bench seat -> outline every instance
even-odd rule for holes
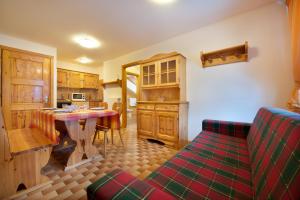
[[[5,128],[2,113],[0,107],[0,178],[0,200],[14,194],[21,189],[33,187],[43,183],[49,182],[49,177],[42,175],[42,169],[48,162],[52,151],[52,147],[56,144],[47,138],[42,130],[35,128],[30,128],[7,130]]]
[[[7,131],[10,149],[10,152],[12,156],[21,154],[29,151],[33,151],[48,147],[55,145],[55,143],[45,136],[43,132],[39,129],[35,128],[25,128],[23,129],[19,129],[9,130]]]

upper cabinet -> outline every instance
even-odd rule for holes
[[[68,87],[68,71],[60,69],[58,69],[57,72],[57,86],[60,87]]]
[[[61,88],[72,88],[76,89],[80,88],[93,89],[98,89],[99,81],[99,75],[73,71],[61,69],[58,69],[57,72],[57,86]]]
[[[155,62],[151,63],[147,63],[147,64],[142,66],[141,68],[142,80],[142,86],[145,87],[151,87],[156,85],[157,83],[157,67]]]
[[[98,75],[90,74],[83,74],[83,88],[92,88],[97,89],[99,84],[99,77]]]
[[[81,73],[79,72],[75,72],[71,71],[69,72],[69,76],[68,87],[71,88],[82,88],[82,84]]]
[[[163,60],[158,63],[159,71],[158,84],[161,85],[170,85],[179,84],[179,80],[178,76],[179,74],[178,65],[178,57],[176,57],[172,58]]]
[[[162,56],[150,59],[141,65],[141,69],[142,79],[141,87],[146,88],[156,88],[168,86],[176,86],[180,87],[180,77],[185,77],[185,58],[181,55],[179,54],[175,55],[172,55],[171,56],[166,58],[162,57]]]

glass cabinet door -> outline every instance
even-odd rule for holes
[[[160,68],[160,84],[176,84],[177,82],[177,69],[176,58],[174,59],[175,58],[171,59],[161,62],[159,66]]]
[[[156,68],[155,64],[150,64],[148,65],[142,66],[142,70],[143,80],[142,85],[145,86],[151,86],[155,85],[156,81]]]

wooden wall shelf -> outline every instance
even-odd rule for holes
[[[248,42],[245,42],[245,44],[232,47],[215,51],[209,52],[207,53],[201,52],[201,59],[203,67],[209,67],[219,65],[228,64],[238,62],[247,62],[248,60]]]
[[[108,82],[105,82],[102,84],[104,88],[107,86],[118,85],[116,86],[122,87],[122,80],[118,79],[117,80]]]

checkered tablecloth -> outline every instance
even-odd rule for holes
[[[118,112],[111,110],[91,111],[93,110],[82,110],[70,113],[55,113],[54,111],[50,110],[38,110],[34,112],[33,113],[31,125],[32,128],[38,128],[44,131],[44,134],[52,141],[59,143],[59,135],[56,131],[55,126],[55,120],[66,121],[74,121],[82,119],[94,118],[98,118],[101,122],[104,122],[111,125],[109,126],[114,129],[119,129],[120,127],[120,120]]]

